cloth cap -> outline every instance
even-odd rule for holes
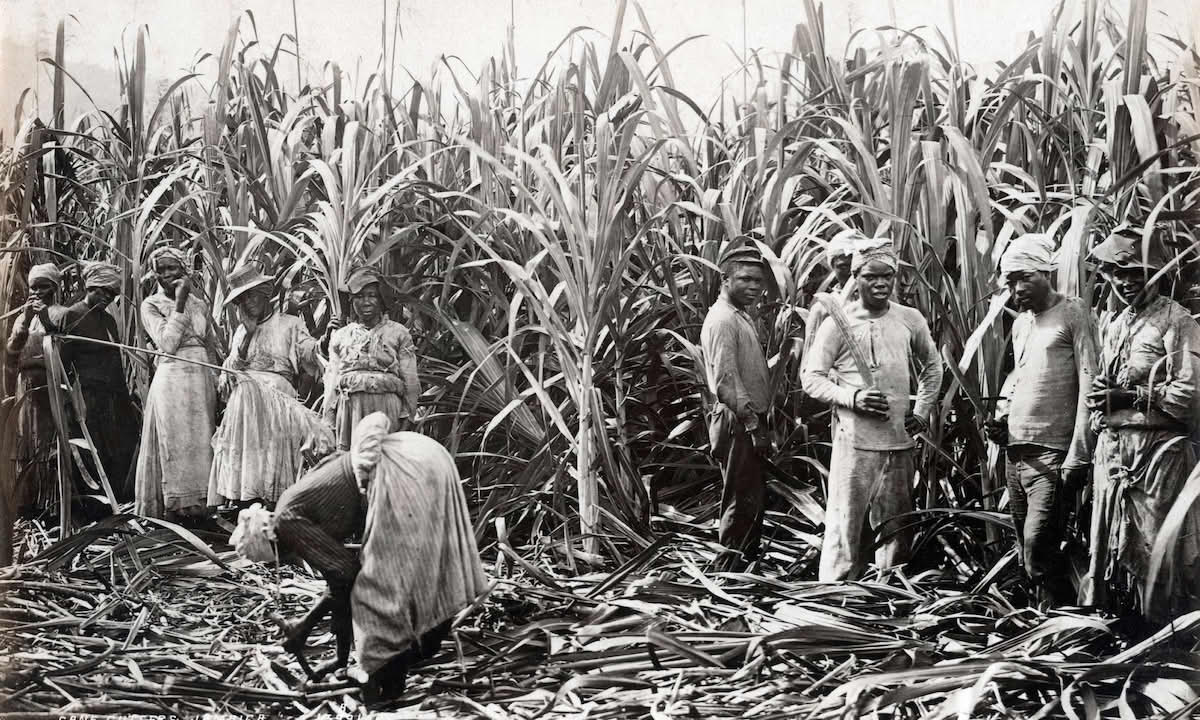
[[[115,293],[119,293],[121,288],[121,271],[115,266],[107,263],[97,262],[86,263],[81,273],[85,289],[98,288],[108,289]]]
[[[183,251],[173,247],[167,246],[160,246],[151,253],[147,263],[152,271],[157,271],[157,265],[159,261],[166,259],[174,260],[182,267],[186,270],[187,266],[187,256]]]
[[[1015,272],[1052,272],[1056,266],[1053,240],[1049,235],[1041,233],[1028,233],[1013,240],[1006,249],[1000,261],[1000,277],[1002,282],[1006,282],[1009,274]]]
[[[893,247],[892,242],[889,238],[872,238],[860,237],[854,244],[854,250],[851,268],[853,273],[857,274],[863,266],[872,261],[882,262],[894,271],[899,268],[899,260]]]
[[[345,282],[345,288],[350,294],[355,295],[359,294],[363,289],[372,284],[376,284],[381,281],[381,277],[378,271],[373,268],[367,267],[360,267],[352,271]]]
[[[350,451],[352,468],[359,485],[363,487],[369,482],[380,459],[383,441],[389,433],[391,422],[387,415],[382,412],[376,412],[368,415],[358,422],[352,433]]]
[[[255,503],[250,507],[239,512],[237,527],[229,539],[239,556],[255,562],[267,562],[276,558],[274,546],[277,538],[274,528],[274,513],[266,510],[261,503]]]
[[[240,296],[256,288],[274,283],[274,278],[265,274],[253,264],[247,264],[232,271],[228,279],[230,290],[224,301],[224,304],[232,303]]]
[[[37,280],[48,280],[53,283],[56,287],[61,285],[61,273],[57,267],[52,263],[36,264],[30,269],[27,280],[30,286]]]
[[[864,238],[861,232],[853,228],[849,228],[842,231],[837,234],[826,244],[826,263],[832,267],[833,262],[836,258],[846,256],[853,256],[855,243]]]
[[[1121,224],[1111,232],[1107,238],[1093,249],[1090,254],[1096,261],[1126,269],[1141,268],[1156,270],[1162,269],[1167,263],[1167,254],[1158,232],[1153,233],[1147,242],[1143,245],[1141,232],[1128,224]]]
[[[753,264],[759,264],[764,261],[761,252],[750,236],[742,235],[732,240],[721,254],[718,260],[718,265],[723,268],[730,262]]]

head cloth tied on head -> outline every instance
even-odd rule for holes
[[[152,252],[148,259],[148,264],[151,270],[157,272],[158,268],[158,263],[163,260],[173,260],[186,270],[187,264],[187,255],[181,250],[168,246],[160,246]]]
[[[391,423],[387,415],[381,412],[375,412],[364,417],[355,427],[352,433],[350,452],[353,471],[360,487],[364,487],[371,478],[382,454],[382,446],[384,439],[388,436]]]
[[[30,269],[27,280],[30,286],[37,280],[48,280],[57,287],[61,285],[61,274],[58,268],[52,263],[36,264]]]
[[[870,262],[879,262],[884,264],[894,271],[899,268],[899,259],[889,238],[863,238],[855,241],[851,267],[853,273],[857,274],[863,266]]]
[[[274,528],[274,513],[268,511],[259,503],[255,503],[250,507],[239,512],[237,527],[229,539],[239,556],[255,562],[266,562],[276,558],[274,544],[277,538]]]
[[[99,288],[108,289],[115,293],[119,293],[121,289],[121,274],[119,269],[113,265],[99,262],[87,263],[81,273],[82,278],[86,289]]]
[[[1005,250],[1000,263],[1000,277],[1002,282],[1006,282],[1010,273],[1019,272],[1052,272],[1056,266],[1053,241],[1049,235],[1041,233],[1029,233],[1014,239]]]
[[[842,231],[837,234],[826,244],[826,263],[832,267],[834,260],[840,257],[847,256],[853,257],[855,243],[865,237],[856,229],[850,228]]]

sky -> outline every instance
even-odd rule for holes
[[[330,60],[363,79],[381,58],[383,14],[391,24],[398,15],[402,34],[396,45],[396,63],[421,79],[445,56],[475,72],[504,48],[508,26],[513,23],[519,75],[531,75],[572,28],[586,26],[583,35],[604,43],[616,17],[614,0],[290,0],[0,0],[0,129],[11,140],[17,101],[28,87],[27,107],[38,100],[45,115],[50,105],[50,67],[38,59],[52,55],[57,22],[66,17],[66,66],[104,108],[114,106],[119,93],[113,47],[132,48],[137,26],[148,26],[148,86],[161,89],[190,69],[203,52],[218,53],[231,23],[249,9],[261,38],[273,44],[280,34],[298,29],[305,78],[320,77],[324,63]],[[762,49],[767,63],[790,47],[794,26],[803,20],[805,0],[641,0],[640,4],[660,46],[669,47],[686,38],[700,35],[671,56],[677,84],[688,94],[711,101],[719,97],[721,77],[740,86],[739,60],[743,47]],[[956,29],[961,56],[979,66],[1010,58],[1023,47],[1028,32],[1043,28],[1057,0],[827,0],[824,5],[829,43],[843,49],[853,30],[896,24],[902,28],[935,27],[951,38]],[[1200,29],[1200,0],[1150,0],[1150,30],[1180,36]],[[69,117],[88,108],[81,93],[72,88],[67,93]],[[641,27],[631,2],[624,27]],[[1111,0],[1122,15],[1130,0]],[[290,61],[285,81],[293,84],[296,73]],[[1065,0],[1076,15],[1081,0]],[[211,59],[198,66],[201,71],[215,67]],[[858,41],[872,41],[870,34],[855,36]]]

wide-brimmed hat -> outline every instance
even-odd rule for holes
[[[379,272],[373,268],[369,267],[359,267],[352,271],[347,278],[344,284],[344,290],[353,295],[359,294],[363,289],[372,284],[377,284],[381,282],[381,276]]]
[[[230,290],[224,301],[224,305],[234,302],[237,298],[258,287],[274,283],[275,279],[271,276],[265,274],[257,267],[253,265],[244,265],[231,272],[228,279]]]
[[[1128,224],[1122,224],[1112,230],[1106,239],[1092,250],[1090,255],[1097,262],[1125,269],[1143,268],[1155,271],[1162,269],[1167,263],[1167,253],[1159,233],[1154,232],[1144,244],[1141,231]]]

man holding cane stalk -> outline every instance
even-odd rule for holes
[[[811,397],[834,406],[837,417],[830,468],[825,535],[818,578],[823,582],[856,579],[865,567],[865,549],[870,545],[872,527],[891,537],[876,550],[876,563],[882,570],[905,561],[908,553],[907,534],[891,532],[896,517],[912,510],[913,438],[928,429],[928,418],[940,388],[942,371],[939,355],[926,321],[918,310],[891,302],[899,261],[889,239],[862,239],[856,242],[851,268],[860,298],[843,306],[826,303],[829,315],[818,330],[802,376],[804,389]],[[918,369],[916,402],[910,406],[911,373],[914,364]]]

